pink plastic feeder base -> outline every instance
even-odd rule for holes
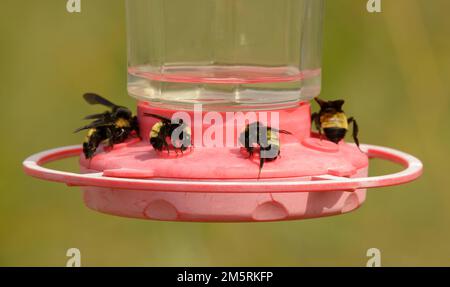
[[[152,108],[147,103],[140,103],[138,109],[142,140],[134,138],[109,150],[100,149],[92,161],[80,156],[81,174],[57,171],[41,167],[45,163],[67,157],[80,155],[80,146],[52,150],[32,156],[24,162],[25,171],[30,175],[47,180],[63,182],[71,186],[80,186],[84,191],[84,201],[89,208],[105,213],[127,217],[158,220],[210,222],[274,221],[314,218],[342,214],[358,208],[365,200],[367,188],[395,185],[411,181],[417,178],[422,173],[422,165],[419,160],[407,154],[387,148],[362,145],[363,154],[356,146],[342,142],[337,144],[322,140],[310,132],[310,105],[302,102],[297,108],[279,111],[280,128],[292,132],[295,136],[281,135],[281,157],[275,161],[266,163],[258,180],[259,162],[258,157],[250,158],[238,147],[207,147],[196,145],[185,154],[177,156],[173,153],[156,152],[148,142],[148,134],[156,120],[142,115],[146,112],[170,117],[174,112]],[[406,169],[396,174],[368,178],[368,157],[386,159],[403,165]],[[192,127],[192,137],[205,132],[211,125],[195,121]],[[238,134],[245,126],[237,126],[233,132]],[[226,130],[227,122],[217,129]]]
[[[366,189],[360,189],[353,192],[338,191],[334,192],[243,193],[180,192],[150,192],[109,188],[83,187],[85,204],[92,209],[104,213],[126,217],[157,220],[175,221],[226,222],[276,221],[302,219],[322,217],[346,213],[358,208],[366,199]],[[365,177],[368,170],[361,170],[356,176]]]

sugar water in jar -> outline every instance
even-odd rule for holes
[[[191,109],[194,104],[202,104],[205,110],[219,110],[228,109],[241,110],[280,109],[295,106],[298,102],[310,100],[320,93],[321,79],[321,47],[323,0],[127,0],[128,72],[128,91],[131,96],[163,108],[178,109]]]

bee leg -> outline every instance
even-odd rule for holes
[[[353,129],[352,136],[354,140],[354,141],[360,150],[360,145],[358,137],[359,129],[358,125],[356,121],[353,117],[351,117],[348,119],[348,123],[353,125]]]
[[[132,126],[131,124],[132,131],[135,131],[137,137],[140,138],[141,138],[140,136],[140,132],[138,120],[137,116],[134,116],[132,119]]]
[[[254,149],[253,147],[248,147],[247,150],[249,155],[248,159],[249,158],[253,157]]]
[[[281,152],[282,151],[278,150],[278,153],[276,158],[281,158]]]
[[[172,136],[166,132],[162,132],[160,135],[160,137],[162,141],[163,145],[166,149],[168,154],[170,154],[170,148],[168,143],[167,142],[167,137],[168,137]]]
[[[322,130],[321,128],[320,117],[318,113],[313,113],[311,116],[311,121],[314,123],[315,127],[319,134],[321,141],[323,138]]]
[[[125,130],[123,129],[122,129],[120,131],[120,135],[119,133],[118,138],[123,138],[121,137],[125,134]],[[125,140],[124,138],[123,140]]]
[[[170,154],[170,149],[169,145],[165,139],[164,141],[164,146],[166,149],[168,154]]]
[[[260,161],[259,170],[258,179],[260,179],[263,166],[264,166],[264,164],[265,160],[262,156],[260,152]]]
[[[111,148],[114,146],[113,135],[112,131],[109,129],[107,129],[106,132],[106,142],[108,147]]]

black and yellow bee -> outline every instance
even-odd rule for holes
[[[172,120],[168,118],[159,115],[146,113],[144,115],[148,117],[152,117],[161,120],[152,127],[150,134],[150,143],[156,151],[161,151],[165,148],[169,154],[172,145],[176,153],[179,149],[182,153],[185,151],[191,146],[191,130],[189,126],[185,124],[182,119],[175,119],[172,123]]]
[[[250,157],[254,155],[255,148],[259,148],[259,158],[260,156],[259,173],[258,178],[260,177],[261,173],[263,167],[265,162],[273,161],[277,159],[280,155],[280,142],[279,133],[292,135],[291,133],[285,130],[280,130],[265,126],[265,125],[259,122],[256,122],[251,124],[246,125],[245,130],[241,133],[239,141],[244,147],[248,153]]]
[[[344,138],[349,128],[349,124],[353,124],[353,130],[352,135],[355,142],[359,148],[359,143],[358,136],[359,130],[358,125],[356,121],[353,117],[348,118],[342,109],[342,106],[345,104],[344,100],[326,101],[316,98],[316,102],[320,105],[320,111],[317,113],[313,113],[311,119],[320,135],[322,136],[322,131],[324,132],[327,139],[337,144],[339,142]]]
[[[90,115],[84,118],[87,120],[95,120],[87,125],[76,130],[76,132],[87,130],[87,135],[83,144],[83,152],[86,158],[88,159],[92,158],[99,145],[103,142],[106,142],[108,146],[120,143],[126,140],[132,132],[135,132],[138,137],[139,131],[137,117],[132,115],[132,112],[126,107],[116,105],[104,98],[96,94],[88,93],[83,95],[86,102],[92,105],[99,104],[110,108],[110,111],[106,111],[102,113]]]

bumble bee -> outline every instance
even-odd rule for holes
[[[285,130],[280,130],[269,127],[267,127],[263,124],[259,122],[256,122],[251,124],[246,125],[245,130],[241,133],[240,138],[240,142],[248,153],[250,157],[254,154],[255,146],[259,147],[260,164],[259,165],[259,173],[258,178],[260,177],[263,166],[266,161],[273,161],[277,159],[280,155],[280,144],[279,133],[292,135],[291,133]]]
[[[83,95],[86,102],[92,105],[99,104],[107,107],[112,110],[101,113],[90,115],[84,118],[86,120],[95,120],[87,125],[76,130],[76,132],[87,130],[87,135],[83,144],[83,151],[85,158],[89,159],[92,158],[99,145],[103,142],[107,142],[108,146],[120,143],[126,140],[133,131],[139,136],[139,131],[137,117],[132,115],[132,112],[126,107],[116,105],[96,94],[88,93]]]
[[[359,131],[358,125],[356,121],[353,117],[348,118],[342,109],[342,106],[345,104],[344,100],[326,101],[316,98],[316,102],[320,105],[320,111],[317,113],[313,113],[311,119],[320,135],[322,136],[322,131],[324,132],[327,139],[336,144],[344,138],[348,130],[350,124],[353,124],[353,131],[352,135],[355,142],[358,147],[359,147],[358,133]]]
[[[165,148],[169,154],[170,152],[170,146],[167,140],[169,140],[176,153],[179,149],[182,153],[186,150],[191,146],[191,131],[190,127],[186,125],[182,119],[175,119],[173,123],[171,119],[170,119],[154,114],[145,113],[144,115],[148,117],[152,117],[161,120],[152,127],[150,134],[150,143],[156,151],[161,151]]]

